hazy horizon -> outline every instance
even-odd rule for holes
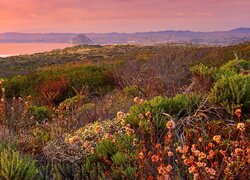
[[[250,4],[250,0],[203,0],[202,2],[198,0],[123,0],[46,0],[42,1],[38,0],[16,0],[10,1],[0,0],[1,11],[0,12],[0,33],[9,32],[36,33],[49,33],[53,32],[60,33],[108,33],[113,32],[124,33],[145,32],[171,30],[186,30],[207,32],[216,31],[221,31],[233,29],[240,27],[250,27],[250,15],[249,10]]]
[[[13,32],[15,31],[11,32],[12,31],[6,32],[0,32],[0,34],[9,33],[22,33],[27,34],[25,33],[30,34],[51,34],[55,33],[54,34],[58,33],[67,34],[82,34],[80,33],[87,34],[93,34],[91,33],[96,34],[94,33],[98,34],[115,33],[123,33],[130,34],[135,33],[152,32],[170,31],[184,31],[201,32],[213,32],[228,31],[241,28],[249,28],[250,30],[250,27],[233,27],[235,28],[227,29],[216,30],[206,31],[200,31],[196,30],[198,31],[187,29],[166,29],[154,30],[142,31],[126,32],[120,32],[116,31],[110,32],[98,32],[100,33],[96,32]]]

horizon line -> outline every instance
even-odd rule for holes
[[[221,30],[205,31],[199,31],[184,29],[175,30],[173,29],[159,30],[143,31],[125,32],[107,32],[17,32],[13,31],[3,32],[1,33],[0,31],[0,34],[14,33],[27,34],[115,34],[113,33],[122,34],[128,34],[145,33],[161,32],[170,31],[186,31],[199,33],[200,32],[206,33],[215,32],[223,32],[230,31],[238,29],[250,29],[250,27],[236,27],[234,28],[225,30]]]

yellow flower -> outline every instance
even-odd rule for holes
[[[245,124],[243,123],[238,123],[237,125],[237,129],[239,129],[241,131],[245,131]]]
[[[94,129],[94,132],[98,134],[99,132],[100,134],[101,128],[100,126],[96,126]]]
[[[175,128],[175,124],[173,120],[170,120],[172,121],[168,121],[166,124],[166,127],[169,129],[174,129]]]
[[[145,113],[146,117],[150,118],[151,116],[151,115],[150,111],[149,111]]]
[[[219,135],[215,135],[213,138],[214,141],[218,143],[222,142],[221,141],[221,136]]]
[[[71,145],[77,141],[81,139],[76,135],[74,136],[69,139],[69,144],[71,144]]]
[[[118,112],[117,113],[117,117],[120,118],[124,118],[125,114],[121,111],[120,111]]]
[[[135,103],[138,103],[139,102],[139,98],[137,97],[135,97],[134,100]]]

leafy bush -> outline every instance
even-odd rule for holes
[[[32,115],[33,115],[35,120],[37,121],[41,121],[48,118],[49,117],[48,108],[45,106],[31,106],[30,105],[29,110],[31,114]]]
[[[207,66],[203,64],[199,64],[197,65],[196,65],[190,68],[190,72],[191,71],[193,75],[198,76],[209,79],[213,76],[214,72],[214,69]]]
[[[138,87],[134,85],[130,85],[132,86],[125,87],[123,90],[124,94],[128,96],[134,97],[142,95],[141,94],[141,93]]]
[[[5,149],[4,151],[0,153],[0,174],[1,178],[8,180],[15,179],[24,179],[31,180],[35,178],[39,171],[36,166],[34,161],[24,156],[23,158],[18,151],[8,150]]]
[[[216,82],[214,86],[211,91],[211,96],[212,102],[221,104],[222,106],[226,108],[227,112],[233,115],[235,108],[243,106],[244,107],[248,107],[248,106],[250,102],[250,75],[241,75],[235,74],[237,75],[226,76],[222,76],[222,78]]]
[[[76,95],[72,88],[80,89],[84,86],[88,86],[91,93],[95,93],[108,91],[113,88],[113,84],[112,78],[109,73],[109,65],[96,66],[98,65],[83,65],[77,64],[75,65],[56,66],[51,68],[43,69],[39,70],[34,73],[29,75],[17,76],[12,78],[7,81],[6,86],[6,95],[10,98],[14,96],[16,97],[32,95],[34,97],[39,96],[44,98],[45,95],[55,96],[53,100],[58,102],[62,101],[67,98]]]
[[[181,117],[187,114],[192,112],[198,105],[201,99],[202,98],[198,95],[194,94],[188,95],[183,95],[179,94],[172,98],[158,97],[156,97],[151,100],[147,101],[147,100],[142,103],[144,104],[137,104],[131,107],[129,112],[126,118],[126,122],[132,125],[139,125],[140,120],[144,121],[147,119],[146,114],[148,111],[153,116],[159,118],[163,116],[162,113],[167,113],[174,117]],[[165,121],[167,120],[165,117]]]

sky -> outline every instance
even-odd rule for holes
[[[0,0],[0,33],[7,32],[44,32],[64,32],[85,33],[94,32],[98,33],[115,32],[138,32],[168,30],[181,30],[208,31],[227,30],[240,27],[250,27],[250,0]]]

